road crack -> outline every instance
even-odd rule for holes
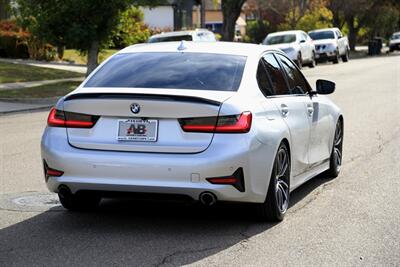
[[[208,247],[200,249],[184,250],[176,251],[172,253],[167,255],[157,264],[154,265],[157,267],[162,266],[169,263],[172,264],[173,260],[172,259],[177,256],[182,255],[188,254],[205,252],[220,248],[223,246],[214,246],[212,247]]]

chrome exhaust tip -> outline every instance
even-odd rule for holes
[[[217,198],[213,193],[209,192],[204,192],[200,194],[199,199],[202,204],[206,206],[210,206],[214,205],[217,201]]]

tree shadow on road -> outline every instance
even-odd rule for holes
[[[254,210],[251,205],[237,204],[222,204],[210,209],[199,206],[157,202],[146,202],[134,200],[125,199],[121,200],[105,200],[98,211],[83,213],[50,210],[0,230],[0,266],[51,265],[86,265],[122,265],[139,266],[180,265],[193,263],[240,243],[237,249],[243,248],[248,238],[269,230],[281,224],[277,224],[258,222],[254,216]],[[290,211],[308,199],[310,194],[329,180],[317,178],[310,181],[292,193],[291,198],[292,204],[288,216],[295,216],[295,212]],[[18,218],[22,213],[10,211],[7,216]]]

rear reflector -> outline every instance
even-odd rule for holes
[[[84,114],[68,112],[62,111],[55,108],[52,108],[48,117],[47,124],[52,127],[78,128],[92,128],[98,120],[99,116],[95,116]]]
[[[212,184],[231,185],[233,186],[241,192],[245,192],[245,185],[244,180],[243,169],[242,168],[238,168],[232,175],[228,176],[220,177],[206,178],[206,180]]]
[[[239,115],[234,115],[214,117],[187,118],[183,119],[179,119],[182,129],[186,132],[193,132],[216,133],[246,133],[250,131],[252,120],[252,116],[251,112],[244,112]]]
[[[57,170],[49,167],[45,160],[43,160],[43,164],[45,177],[46,183],[49,177],[59,177],[63,175],[64,173],[63,171]]]

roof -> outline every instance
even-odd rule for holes
[[[324,29],[320,29],[309,31],[310,32],[318,32],[327,31],[331,31],[340,30],[337,28],[322,28]]]
[[[291,30],[289,31],[284,31],[274,32],[267,35],[272,36],[279,35],[292,34],[296,34],[304,31],[298,30]]]
[[[128,47],[117,53],[149,52],[191,52],[206,53],[227,54],[249,56],[254,55],[258,55],[268,50],[277,51],[275,50],[263,45],[251,44],[247,43],[225,42],[199,42],[183,41],[186,49],[182,50],[178,50],[178,48],[182,42],[170,42],[150,43],[134,45]]]
[[[210,32],[209,30],[205,29],[196,29],[196,30],[178,31],[167,32],[153,35],[149,38],[169,37],[171,36],[175,36],[192,35],[193,33],[202,32]]]

